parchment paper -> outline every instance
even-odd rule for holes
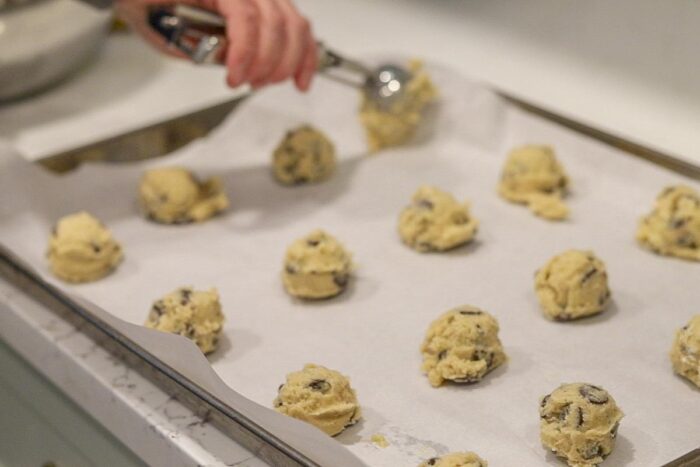
[[[700,391],[672,373],[668,354],[675,331],[700,310],[700,264],[656,256],[635,245],[634,233],[639,217],[648,211],[660,189],[671,183],[697,183],[511,108],[488,90],[448,70],[433,65],[430,69],[442,94],[442,104],[434,112],[434,126],[415,145],[370,156],[365,153],[363,136],[355,115],[357,96],[343,87],[319,80],[310,95],[297,95],[289,86],[268,90],[252,98],[214,134],[166,159],[127,166],[90,166],[60,178],[14,160],[1,172],[2,210],[0,241],[65,290],[86,298],[123,320],[141,325],[153,300],[181,285],[218,286],[227,318],[222,348],[209,359],[215,371],[235,391],[268,408],[286,374],[311,361],[349,374],[364,410],[364,421],[335,439],[371,466],[411,466],[426,458],[454,450],[474,450],[495,466],[561,465],[539,442],[538,398],[564,382],[586,381],[607,388],[625,413],[616,448],[604,466],[658,466],[700,445]],[[432,388],[421,373],[419,347],[428,324],[443,311],[465,302],[479,306],[497,316],[509,362],[475,385]],[[541,317],[533,290],[533,272],[556,253],[569,248],[593,249],[608,265],[614,304],[603,315],[575,323],[552,323]],[[233,205],[226,215],[201,225],[161,226],[139,217],[134,198],[140,175],[147,166],[184,164],[202,175],[221,175]],[[48,277],[44,254],[51,224],[60,216],[84,208],[104,220],[124,247],[126,259],[115,274],[95,283],[69,287]],[[498,198],[495,189],[505,154],[514,144],[551,143],[572,179],[571,220],[552,224]],[[444,254],[419,254],[402,245],[396,232],[397,215],[422,183],[434,184],[470,201],[481,226],[475,244]],[[354,254],[357,270],[349,290],[337,299],[305,304],[287,297],[279,276],[284,250],[292,240],[319,226],[337,236]],[[270,176],[269,161],[272,149],[286,130],[305,121],[326,131],[337,147],[341,163],[333,179],[319,185],[288,188],[277,185]],[[391,446],[382,449],[368,441],[375,432],[385,435]]]

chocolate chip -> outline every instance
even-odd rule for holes
[[[681,228],[687,223],[688,219],[686,218],[683,218],[679,219],[674,219],[670,221],[669,220],[669,224],[670,228],[675,229],[679,229]]]
[[[578,420],[577,427],[581,427],[584,423],[584,419],[583,410],[581,407],[578,407]]]
[[[562,408],[561,412],[559,412],[558,416],[559,420],[564,421],[568,417],[570,410],[570,403],[566,403]]]
[[[436,464],[439,460],[439,458],[435,457],[433,458],[432,458],[427,461],[427,465],[431,465],[431,466]]]
[[[185,289],[180,289],[181,297],[181,302],[180,300],[181,305],[185,306],[186,305],[190,302],[190,299],[192,294],[192,290],[191,289],[183,288]]]
[[[163,303],[160,299],[152,305],[151,312],[157,316],[162,316],[165,312],[165,308]]]
[[[551,394],[549,394],[545,396],[541,399],[540,405],[543,409],[549,400],[551,396]]]
[[[467,309],[465,310],[460,310],[459,313],[463,315],[482,315],[483,313],[482,311],[476,310]]]
[[[692,234],[688,232],[684,235],[679,238],[678,237],[677,244],[680,246],[693,249],[699,248],[696,241]]]
[[[579,389],[580,395],[593,404],[600,405],[607,403],[609,399],[606,393],[603,389],[593,385],[582,385]]]
[[[280,407],[284,404],[283,403],[281,400],[277,399],[274,402],[274,407]]]
[[[597,268],[594,267],[585,273],[581,280],[581,284],[583,285],[584,284],[594,275],[598,272]]]
[[[579,451],[582,457],[587,460],[603,455],[603,449],[601,445],[595,444],[591,444],[593,445],[588,446],[584,449]]]
[[[286,265],[285,266],[285,271],[289,274],[295,274],[297,273],[297,269],[293,266],[288,264]]]
[[[471,361],[478,361],[485,360],[486,362],[487,368],[490,368],[493,362],[494,356],[493,352],[483,351],[485,350],[478,349],[472,354]]]
[[[278,388],[278,392],[281,391],[281,390],[284,386],[284,384],[280,384]]]
[[[341,288],[346,286],[349,280],[349,275],[347,274],[335,273],[333,275],[333,281],[337,286]]]
[[[611,438],[616,438],[618,431],[620,423],[618,421],[613,427],[611,431]]]
[[[417,206],[423,209],[431,210],[434,208],[434,204],[430,201],[426,199],[421,199],[416,202]]]
[[[310,382],[308,386],[310,389],[324,393],[328,392],[331,388],[331,384],[326,381],[321,379],[317,379]]]
[[[162,194],[158,196],[159,202],[164,203],[168,202],[169,198],[168,198],[167,194]]]
[[[91,246],[94,252],[96,253],[100,253],[101,249],[100,246],[94,243],[91,243]]]
[[[194,338],[196,333],[195,329],[194,328],[191,324],[187,324],[185,329],[185,333],[186,337],[190,338]]]
[[[319,245],[321,241],[313,239],[310,239],[306,242],[308,246],[315,247]]]
[[[439,353],[437,357],[439,361],[440,360],[444,359],[447,354],[447,352],[448,351],[444,350],[440,352]]]

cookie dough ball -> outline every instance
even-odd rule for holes
[[[221,308],[218,292],[214,289],[207,291],[196,291],[189,287],[184,287],[173,291],[154,303],[148,316],[145,326],[150,328],[181,335],[190,339],[206,354],[216,350],[220,334],[223,326],[224,318]]]
[[[53,229],[49,242],[47,255],[51,272],[56,276],[64,281],[77,283],[93,281],[102,278],[114,270],[123,258],[121,247],[112,236],[111,232],[97,219],[85,211],[62,217]]]
[[[418,467],[487,467],[488,463],[473,452],[456,452],[437,457],[432,458],[418,465]]]
[[[620,421],[624,415],[610,394],[600,387],[583,383],[573,383],[560,386],[550,394],[542,398],[540,406],[540,434],[542,443],[555,454],[566,461],[571,467],[593,467],[601,463],[613,450]]]
[[[589,251],[570,250],[554,257],[535,274],[535,288],[542,310],[546,317],[558,321],[568,321],[600,313],[606,308],[611,294],[608,286],[607,273],[604,263]]]
[[[430,186],[421,186],[413,196],[412,203],[403,210],[400,216],[398,230],[403,241],[412,248],[420,252],[437,251],[445,251],[470,242],[476,234],[478,229],[478,221],[470,215],[468,203],[460,203],[450,194]]]
[[[147,216],[154,221],[167,224],[183,224],[195,222],[201,222],[227,209],[230,204],[218,177],[201,182],[191,172],[183,168],[174,167],[149,170],[145,173],[140,183],[139,194],[140,203]]]
[[[470,305],[466,305],[448,311],[432,322],[428,329],[421,348],[423,359],[422,370],[427,374],[430,384],[437,388],[446,380],[461,383],[474,383],[480,381],[486,374],[507,360],[498,336],[499,326],[495,318],[488,313]]]
[[[312,364],[306,364],[302,370],[288,374],[285,383],[279,387],[278,394],[273,403],[274,408],[279,412],[311,424],[333,437],[340,433],[346,428],[358,422],[361,418],[361,411],[355,392],[351,386],[348,378],[336,371],[320,366]]]
[[[302,126],[287,133],[273,153],[273,173],[276,180],[284,185],[291,185],[322,181],[330,176],[334,171],[336,164],[335,149],[333,143],[320,131],[310,126]]]
[[[656,253],[691,260],[700,261],[700,194],[691,188],[686,186],[667,187],[658,197],[653,211],[647,216],[642,219],[637,231],[637,239],[640,244]]]
[[[284,262],[284,269],[282,275],[283,283],[287,292],[293,296],[306,299],[320,299],[333,297],[341,293],[346,287],[349,281],[352,269],[351,255],[345,249],[334,237],[321,230],[316,230],[308,235],[295,241],[287,250]]]
[[[562,200],[566,192],[569,181],[562,167],[556,159],[553,149],[548,146],[529,145],[513,149],[507,159],[503,170],[498,190],[501,196],[509,201],[527,205],[533,213],[541,217],[552,220],[562,220],[568,216],[568,209]]]
[[[388,109],[380,107],[363,93],[359,116],[367,135],[369,149],[374,152],[385,148],[402,145],[411,140],[416,132],[416,130],[423,120],[426,107],[437,97],[437,91],[429,76],[424,70],[421,61],[413,60],[408,67],[412,77],[407,84],[404,96],[398,100]]]
[[[700,388],[700,314],[694,316],[688,324],[679,330],[677,332],[670,355],[674,371],[679,375],[685,377]]]

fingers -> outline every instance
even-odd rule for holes
[[[257,50],[251,66],[248,72],[248,80],[255,88],[265,84],[271,74],[277,66],[283,56],[286,33],[286,25],[284,16],[276,0],[254,0],[258,10],[260,20],[258,44]]]
[[[227,46],[225,64],[228,70],[227,81],[229,86],[236,87],[249,80],[249,71],[257,54],[260,24],[260,14],[256,4],[251,0],[220,0],[218,4],[219,13],[226,19]]]
[[[313,35],[309,34],[307,41],[307,45],[305,49],[304,56],[300,66],[294,76],[296,87],[302,91],[307,91],[316,72],[318,61],[318,51],[316,42]]]
[[[291,0],[277,0],[285,20],[284,51],[277,65],[269,77],[268,82],[273,83],[279,82],[294,76],[299,69],[304,59],[306,50],[308,46],[311,34],[311,30],[309,22],[299,14],[291,2]]]

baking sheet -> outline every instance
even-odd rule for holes
[[[0,173],[1,208],[0,240],[65,291],[84,297],[127,322],[142,324],[153,300],[179,286],[218,287],[227,318],[222,348],[209,358],[215,371],[232,389],[268,408],[286,374],[311,361],[349,374],[364,410],[364,421],[335,439],[372,466],[407,466],[452,450],[474,450],[494,465],[561,465],[538,441],[538,398],[563,382],[586,381],[608,388],[625,413],[616,448],[604,465],[657,466],[700,445],[700,391],[672,373],[667,355],[675,331],[698,311],[700,264],[651,255],[634,244],[634,233],[639,216],[648,211],[657,193],[668,184],[693,182],[510,107],[491,92],[449,70],[434,65],[430,69],[444,97],[430,127],[415,145],[368,157],[355,115],[356,95],[337,85],[319,80],[310,95],[298,95],[289,87],[270,89],[249,100],[213,134],[165,159],[126,166],[90,166],[60,178],[12,159]],[[476,385],[432,388],[420,371],[419,346],[428,324],[443,311],[465,302],[479,306],[497,316],[509,362]],[[603,315],[575,323],[552,323],[541,317],[533,291],[533,272],[556,253],[569,248],[591,248],[607,263],[613,294],[613,306]],[[149,223],[138,215],[134,197],[140,175],[147,166],[184,164],[202,175],[221,175],[233,204],[228,214],[201,225],[165,226]],[[51,224],[62,215],[84,208],[104,220],[124,247],[126,259],[114,275],[95,283],[69,287],[49,277],[43,256]],[[553,224],[532,216],[525,208],[506,203],[494,191],[506,150],[515,143],[552,143],[572,179],[571,220]],[[336,235],[353,252],[358,271],[349,291],[333,300],[305,304],[287,297],[278,278],[284,251],[289,242],[319,226]],[[397,215],[422,183],[434,184],[470,201],[481,228],[475,244],[444,254],[419,254],[402,245],[396,233]],[[338,148],[340,163],[334,178],[316,186],[287,188],[275,184],[268,169],[271,150],[288,128],[307,121],[326,131]],[[381,449],[368,440],[374,433],[382,433],[391,445]]]

